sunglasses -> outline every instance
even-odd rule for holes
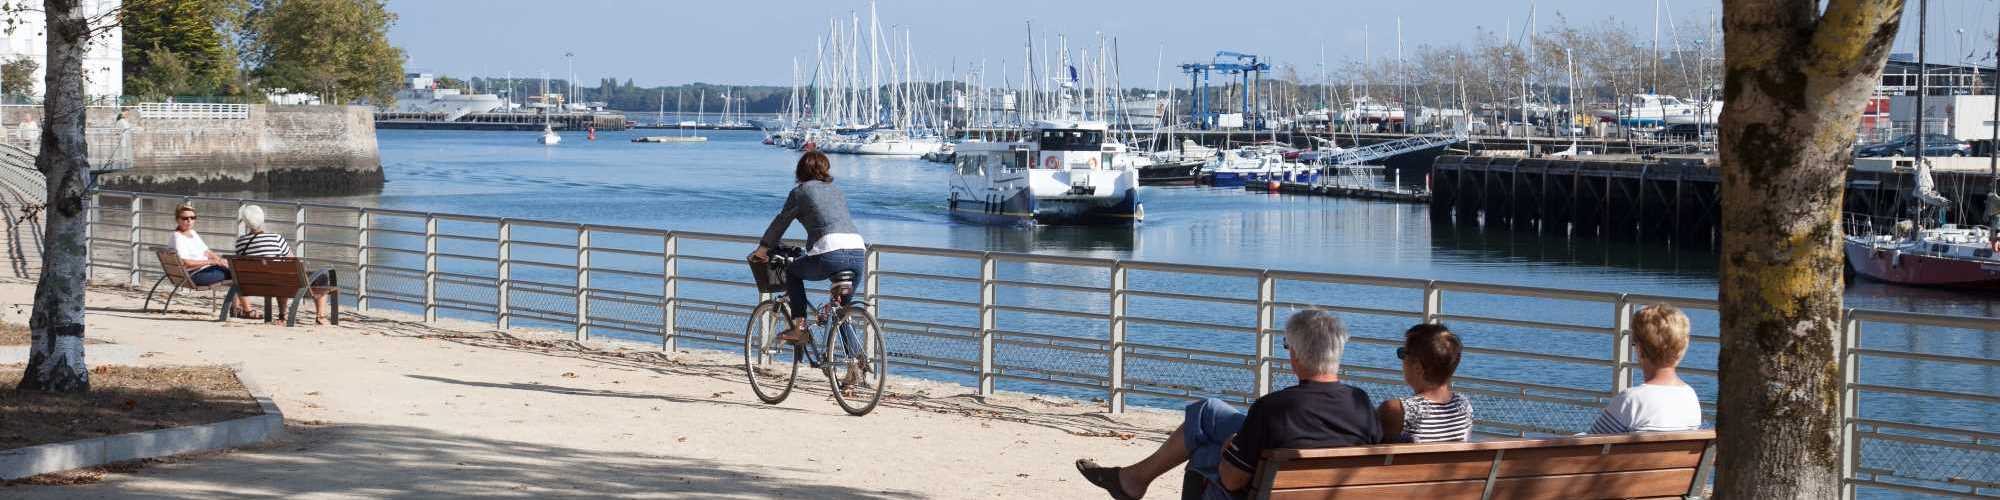
[[[1407,352],[1406,348],[1402,347],[1398,347],[1395,351],[1396,357],[1400,360],[1407,359]]]
[[[197,216],[187,216],[183,217],[179,217],[178,220],[188,221],[197,220]]]

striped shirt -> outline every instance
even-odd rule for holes
[[[1443,403],[1435,403],[1421,396],[1415,395],[1402,399],[1404,418],[1404,431],[1415,443],[1449,441],[1464,441],[1468,438],[1473,421],[1470,401],[1461,394],[1454,392],[1450,400]]]
[[[281,257],[290,256],[291,252],[288,242],[279,234],[267,232],[245,234],[238,237],[235,244],[235,254],[239,256],[254,257]]]
[[[1616,434],[1634,432],[1662,432],[1695,430],[1700,427],[1702,417],[1700,404],[1697,393],[1688,385],[1666,385],[1642,384],[1620,391],[1600,413],[1590,429],[1589,434]]]

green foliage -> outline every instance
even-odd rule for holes
[[[449,76],[438,76],[435,80],[435,87],[442,89],[446,88],[459,90],[463,92],[470,93],[472,89],[468,82]]]
[[[34,87],[35,72],[41,67],[35,59],[24,56],[19,56],[14,59],[0,65],[0,93],[9,96],[22,96],[32,94]]]
[[[184,95],[231,95],[242,93],[235,50],[225,32],[240,24],[246,5],[245,0],[125,0],[119,16],[123,37],[123,67],[125,92],[130,95],[153,97]]]
[[[252,0],[252,7],[245,19],[243,33],[246,60],[263,87],[313,93],[329,103],[345,103],[360,100],[381,104],[391,103],[403,73],[404,51],[389,44],[386,33],[397,17],[387,10],[382,0]]]

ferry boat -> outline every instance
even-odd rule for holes
[[[1115,159],[1125,153],[1125,145],[1106,141],[1107,123],[1099,121],[1046,120],[1033,123],[1021,141],[993,142],[966,142],[956,145],[955,171],[947,204],[954,216],[976,222],[1010,224],[1079,225],[1129,225],[1144,219],[1137,168],[1116,166]]]

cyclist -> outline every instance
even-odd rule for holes
[[[816,150],[809,150],[800,157],[795,169],[795,184],[784,205],[762,236],[759,247],[749,256],[752,261],[767,261],[772,250],[780,246],[782,236],[795,219],[807,230],[807,244],[804,256],[793,261],[788,265],[786,287],[792,323],[778,338],[784,342],[809,342],[804,325],[808,314],[804,280],[829,280],[836,272],[851,271],[857,279],[848,301],[862,293],[862,279],[865,262],[865,243],[851,219],[844,195],[833,183],[828,156]]]

